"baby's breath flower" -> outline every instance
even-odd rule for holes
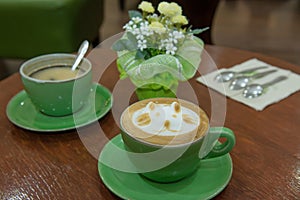
[[[125,31],[133,34],[134,38],[128,37],[131,42],[136,45],[137,50],[146,52],[150,53],[151,56],[164,53],[174,55],[180,46],[184,43],[185,39],[193,37],[193,32],[182,29],[182,25],[187,25],[188,21],[186,17],[182,15],[182,8],[176,3],[169,3],[164,1],[158,4],[158,14],[155,13],[155,10],[151,3],[147,1],[142,1],[137,7],[143,11],[143,13],[135,12],[130,21],[123,27]],[[153,49],[158,50],[154,53]]]
[[[125,24],[123,27],[123,29],[127,30],[129,28],[129,24]]]
[[[177,15],[171,18],[172,23],[177,24],[187,25],[188,23],[188,21],[186,17],[182,15]]]
[[[140,40],[144,40],[144,35],[140,34],[139,33],[136,37],[136,39]]]
[[[173,37],[177,39],[181,39],[185,37],[183,33],[179,31],[176,31],[176,30],[172,32]]]
[[[166,54],[169,54],[174,55],[177,49],[176,45],[175,47],[174,44],[170,43],[169,42],[166,46]]]
[[[142,1],[139,5],[138,8],[145,12],[150,13],[154,13],[154,10],[155,12],[153,5],[152,7],[152,3],[146,1]]]
[[[133,29],[129,31],[134,35],[138,35],[140,33],[139,29]]]
[[[129,76],[135,85],[146,84],[151,83],[149,88],[157,88],[157,85],[169,85],[171,82],[171,88],[178,83],[179,80],[187,80],[193,74],[191,70],[196,70],[200,62],[200,57],[194,55],[202,51],[202,45],[197,42],[194,35],[200,33],[200,29],[193,30],[189,27],[183,26],[188,24],[188,21],[186,17],[182,15],[182,8],[176,3],[169,3],[164,0],[158,4],[157,8],[153,7],[149,0],[142,0],[138,7],[139,11],[130,11],[129,14],[130,20],[123,27],[125,31],[124,35],[112,45],[112,49],[118,52],[118,69],[120,72],[120,77],[123,78]],[[164,63],[169,65],[170,68],[177,67],[178,69],[178,75],[181,77],[174,76],[175,79],[168,82],[170,80],[169,76],[173,76],[173,73],[170,73],[165,81],[163,79],[166,73],[161,74],[157,74],[159,78],[154,77],[150,77],[150,81],[140,80],[132,75],[137,74],[144,78],[142,71],[145,69],[145,74],[149,68],[151,70],[157,70],[155,69],[157,62],[162,62],[162,58]],[[189,60],[189,64],[185,66],[185,62],[181,62],[180,57]],[[163,80],[163,83],[153,84],[152,80]],[[139,62],[139,65],[135,66],[133,65]],[[188,73],[184,73],[184,70],[188,70]],[[189,51],[195,49],[194,53]]]
[[[142,18],[138,17],[133,17],[131,21],[137,24],[142,21]]]
[[[159,22],[152,22],[149,26],[150,30],[152,30],[157,33],[161,34],[165,32],[166,32],[166,28]]]
[[[144,38],[144,40],[138,40],[138,44],[137,45],[138,49],[142,51],[147,48],[147,44],[146,46],[147,42]]]
[[[173,3],[161,2],[158,6],[158,11],[162,14],[166,16],[171,17],[178,15],[181,15],[182,13],[182,9],[177,3],[171,2]]]

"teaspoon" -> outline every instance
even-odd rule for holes
[[[229,87],[229,89],[234,90],[239,90],[244,88],[249,84],[251,80],[258,79],[275,72],[278,70],[270,70],[261,73],[255,74],[251,76],[247,76],[245,75],[236,77],[230,84]]]
[[[89,42],[86,40],[84,40],[80,46],[79,51],[78,49],[78,54],[73,65],[72,66],[72,71],[74,71],[80,63],[82,59],[86,53],[88,49],[89,45]]]
[[[238,72],[230,71],[226,71],[222,72],[215,77],[215,80],[219,82],[227,82],[231,80],[236,76],[240,74],[244,74],[251,73],[257,70],[267,68],[267,66],[262,66],[254,68],[250,69],[244,70]]]
[[[243,92],[243,96],[250,99],[255,98],[263,94],[265,88],[266,88],[274,84],[284,80],[288,78],[285,76],[280,76],[267,83],[261,85],[259,84],[252,84],[246,87],[244,91]]]

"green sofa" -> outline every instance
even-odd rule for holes
[[[104,0],[1,0],[0,3],[0,58],[15,58],[26,59],[43,54],[57,52],[65,52],[67,53],[76,52],[81,42],[85,39],[96,44],[99,39],[99,29],[103,21],[104,13]]]

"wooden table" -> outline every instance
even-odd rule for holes
[[[58,133],[43,133],[28,131],[13,125],[8,119],[5,112],[7,104],[11,98],[23,89],[19,74],[15,74],[0,82],[0,98],[1,104],[0,111],[0,150],[1,154],[0,167],[0,199],[119,199],[106,188],[100,179],[97,168],[97,160],[87,150],[80,139],[76,130],[72,130]],[[228,185],[215,199],[300,199],[300,133],[300,93],[298,92],[276,104],[271,105],[261,112],[257,111],[228,98],[225,125],[235,131],[237,143],[231,154],[233,165],[233,175]],[[300,67],[278,59],[255,53],[229,48],[207,45],[206,50],[214,60],[218,67],[228,67],[254,57],[274,65],[300,73]],[[100,124],[107,137],[111,138],[119,133],[119,128],[113,117],[112,111],[95,124]],[[201,106],[209,113],[211,108],[209,96],[206,87],[194,79],[190,81],[197,94],[197,98],[202,102]],[[118,78],[115,62],[110,67],[104,71],[104,76],[98,81],[112,91]],[[107,140],[90,139],[102,146]],[[95,123],[82,129],[90,130]],[[100,150],[96,149],[93,154],[99,155]],[[216,96],[222,96],[216,92]]]

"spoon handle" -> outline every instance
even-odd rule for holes
[[[89,42],[86,40],[84,40],[80,47],[78,51],[78,54],[72,67],[72,71],[74,71],[77,67],[81,61],[87,51],[89,46]]]
[[[264,88],[267,87],[268,87],[274,84],[287,79],[287,76],[280,76],[271,81],[262,85]]]
[[[260,73],[253,75],[253,77],[251,78],[256,79],[261,78],[272,73],[276,72],[278,70],[275,69],[273,70],[271,70]]]
[[[269,66],[261,66],[253,68],[240,71],[237,73],[243,73],[241,74],[246,73],[250,73],[260,69],[264,69],[268,67]]]

